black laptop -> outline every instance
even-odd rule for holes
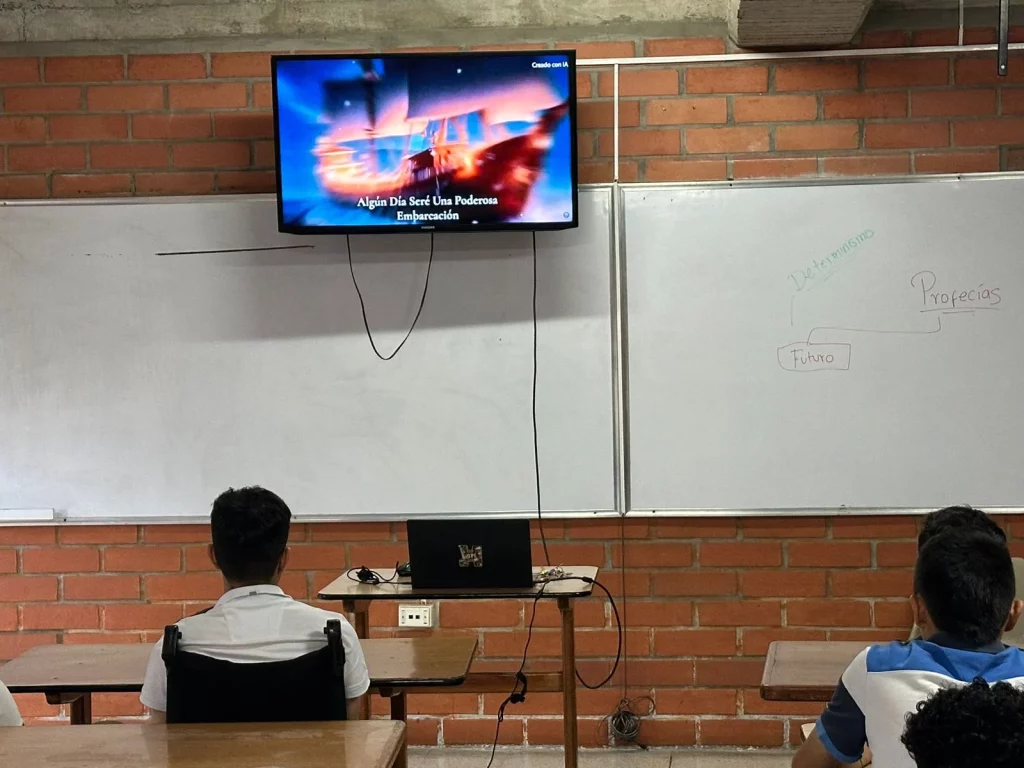
[[[412,585],[416,589],[509,589],[530,587],[533,583],[529,520],[410,520],[407,526]]]

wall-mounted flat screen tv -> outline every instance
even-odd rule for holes
[[[547,230],[577,227],[575,52],[551,51],[441,54],[275,56],[272,61],[279,230],[298,234],[424,231]]]

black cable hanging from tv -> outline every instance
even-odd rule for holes
[[[364,298],[358,283],[354,268],[350,235],[345,236],[346,246],[350,273],[359,301],[364,328],[373,352],[381,361],[388,362],[394,359],[404,346],[410,337],[418,322],[423,311],[427,294],[435,248],[434,234],[431,232],[429,257],[422,292],[417,311],[410,327],[405,336],[395,349],[387,356],[381,354],[375,342],[368,320]]]

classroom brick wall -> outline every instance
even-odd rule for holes
[[[757,691],[767,644],[774,639],[887,640],[906,636],[917,520],[900,518],[628,519],[546,524],[555,563],[601,565],[603,582],[619,596],[627,626],[628,661],[608,690],[580,692],[581,741],[590,747],[609,743],[603,720],[622,696],[651,696],[656,706],[640,737],[648,745],[730,745],[779,747],[797,741],[797,724],[816,714],[817,706],[763,703]],[[1024,170],[1024,58],[1012,58],[1009,78],[996,77],[994,56],[964,55],[886,59],[631,67],[621,70],[621,180],[672,181]],[[0,58],[0,199],[271,192],[274,178],[268,53],[190,53]],[[206,554],[206,526],[0,527],[0,661],[39,643],[140,642],[155,640],[164,625],[211,604],[222,585]],[[297,525],[285,589],[306,600],[348,566],[389,566],[405,558],[404,525],[372,524]],[[410,740],[418,744],[490,744],[500,694],[447,693],[411,697]],[[476,633],[481,650],[476,669],[515,669],[525,640],[529,605],[504,602],[491,605],[448,603],[441,607],[439,633]],[[612,71],[584,69],[579,74],[580,174],[583,183],[612,180]],[[502,743],[559,744],[562,737],[558,694],[531,694],[528,703],[512,710],[502,729]],[[602,675],[614,654],[616,634],[609,608],[595,598],[578,605],[580,670],[590,680]],[[679,38],[576,43],[582,57],[724,53],[723,38]],[[558,667],[557,615],[552,605],[542,605],[531,649],[532,670]],[[953,44],[954,30],[872,32],[858,43],[866,47]],[[98,716],[136,717],[142,713],[135,695],[98,696]],[[33,695],[18,701],[31,722],[66,722],[66,713]],[[394,634],[398,607],[378,604],[372,616],[375,635]],[[1006,521],[1016,553],[1024,555],[1019,523]],[[993,42],[992,29],[968,30],[967,42]]]
[[[768,703],[760,699],[758,688],[768,643],[777,639],[889,640],[905,638],[912,622],[909,607],[918,520],[905,517],[810,517],[806,518],[656,518],[550,521],[544,524],[552,560],[557,564],[601,566],[600,580],[616,595],[626,628],[627,661],[607,689],[579,692],[580,742],[593,747],[609,743],[604,720],[623,696],[651,696],[656,713],[643,721],[642,742],[649,745],[729,745],[779,747],[798,739],[798,724],[813,718],[820,706]],[[165,625],[208,606],[221,594],[222,584],[207,555],[208,527],[204,525],[0,528],[0,661],[41,643],[134,643],[156,641]],[[296,598],[309,599],[349,566],[386,567],[406,558],[405,529],[401,523],[296,525],[292,533],[290,567],[282,586]],[[473,633],[480,643],[476,671],[516,670],[520,661],[532,604],[515,601],[441,603],[439,634]],[[490,744],[501,694],[448,693],[410,696],[410,740],[416,744]],[[616,648],[615,622],[606,601],[596,598],[577,603],[579,670],[588,681],[606,675]],[[502,729],[502,743],[561,744],[560,694],[530,693],[527,704],[511,708]],[[559,668],[558,613],[553,603],[540,603],[530,653],[531,671]],[[95,696],[94,709],[97,717],[129,717],[143,714],[135,695]],[[19,696],[19,704],[31,722],[66,722],[67,713],[46,704],[42,696]],[[375,604],[371,616],[374,636],[397,636],[397,604]],[[1022,522],[1003,519],[1016,555],[1023,555]],[[535,562],[544,562],[535,527]],[[387,704],[377,697],[373,709],[383,716]]]
[[[621,180],[649,182],[918,173],[961,173],[1024,169],[1024,57],[1013,60],[1008,78],[997,78],[993,55],[707,65],[623,67],[620,75]],[[0,198],[199,194],[272,191],[275,182],[268,52],[0,57]],[[612,180],[612,70],[579,70],[580,181],[599,182]],[[724,38],[630,40],[557,44],[578,49],[581,58],[710,54],[726,52]],[[870,33],[858,43],[864,47],[951,44],[957,40],[954,30]],[[968,43],[994,42],[993,29],[972,29],[965,38]],[[1017,28],[1012,39],[1024,41],[1024,28]]]

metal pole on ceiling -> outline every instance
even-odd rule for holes
[[[940,55],[957,55],[994,53],[999,47],[993,44],[903,47],[786,51],[770,51],[718,54],[674,56],[626,57],[587,59],[579,59],[577,65],[581,68],[609,68],[615,65],[635,66],[682,65],[732,63],[761,61],[768,62],[827,59],[850,59],[892,57],[918,57]],[[1024,43],[1012,43],[1008,45],[1008,51],[1024,51]]]
[[[964,43],[965,11],[965,0],[959,0],[959,22],[958,45],[962,46]]]

